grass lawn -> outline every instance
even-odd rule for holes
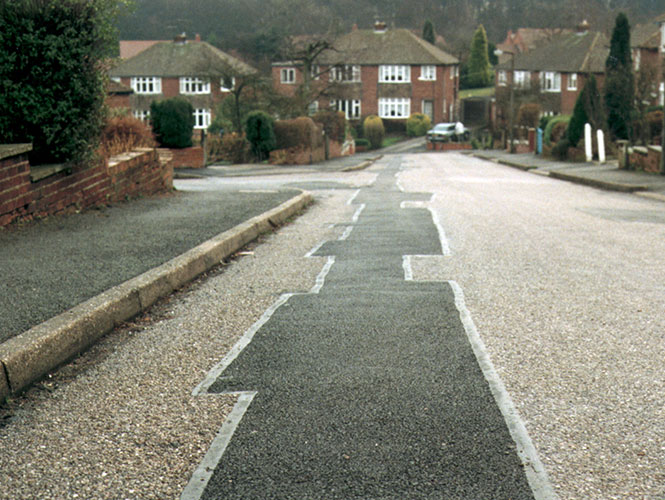
[[[408,137],[399,135],[397,136],[389,136],[385,137],[382,143],[381,147],[384,148],[395,144],[399,142],[408,139],[406,138]]]

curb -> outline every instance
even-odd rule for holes
[[[383,154],[378,156],[373,158],[371,158],[357,165],[343,168],[341,171],[343,172],[347,172],[361,170],[366,168],[370,166],[375,162],[382,158]]]
[[[55,317],[40,324],[0,344],[0,403],[8,396],[19,392],[57,367],[85,350],[107,332],[151,306],[160,298],[165,296],[192,280],[264,233],[282,224],[289,218],[312,203],[314,198],[306,191],[272,209],[210,239],[161,265],[104,292]]]
[[[589,186],[607,190],[630,193],[637,191],[647,191],[649,186],[641,185],[632,185],[619,183],[572,175],[553,170],[549,172],[549,176],[556,179],[563,180]]]

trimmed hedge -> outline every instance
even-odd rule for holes
[[[426,135],[428,130],[431,128],[431,119],[427,115],[420,113],[414,113],[407,119],[406,126],[406,131],[408,136],[413,137],[418,137]]]
[[[305,117],[301,117],[291,120],[285,120],[275,121],[274,128],[276,143],[276,149],[286,149],[301,146],[310,149],[323,146],[323,137],[321,128],[311,118]]]
[[[312,118],[315,122],[322,125],[327,137],[332,140],[342,143],[345,139],[346,135],[346,118],[343,112],[328,110],[324,110],[315,114]]]
[[[274,121],[272,117],[263,111],[254,111],[249,114],[245,125],[246,137],[251,145],[252,151],[258,160],[262,160],[268,157],[270,151],[275,150],[276,142],[274,128]]]
[[[363,135],[370,143],[372,149],[377,149],[381,147],[385,134],[385,130],[382,119],[375,115],[368,115],[363,122]]]
[[[569,122],[571,117],[568,115],[559,115],[551,118],[548,122],[545,128],[544,133],[544,140],[547,145],[552,145],[552,142],[556,143],[561,137],[561,135],[557,136],[559,134],[553,134],[554,127],[560,124],[557,129],[557,132],[563,127],[564,132]]]
[[[175,148],[184,148],[192,146],[192,136],[194,124],[193,108],[191,104],[182,98],[175,97],[161,101],[152,102],[150,112],[151,122],[156,139],[162,147]]]
[[[103,4],[96,0],[13,0],[0,3],[0,140],[9,143],[33,143],[33,149],[29,155],[31,163],[77,162],[92,155],[98,144],[100,133],[104,125],[105,74],[102,63],[110,51],[110,42],[106,37],[107,20]]]

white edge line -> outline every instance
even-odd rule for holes
[[[359,189],[358,188],[347,202],[347,205],[351,205],[355,199],[359,194],[361,190]]]
[[[432,217],[433,222],[437,230],[442,248],[442,252],[444,256],[450,256],[452,255],[444,229],[440,222],[439,218],[436,212],[432,207],[428,207]]]
[[[263,325],[270,319],[274,312],[296,294],[292,293],[281,294],[278,300],[269,307],[263,314],[243,335],[230,350],[225,357],[210,370],[202,382],[193,390],[192,395],[196,396],[204,394],[223,372],[237,357],[252,340],[254,336]]]
[[[455,304],[460,314],[460,318],[479,365],[488,383],[495,400],[507,424],[510,433],[517,447],[517,453],[523,465],[527,479],[536,500],[557,500],[558,498],[550,482],[545,469],[529,436],[525,426],[515,407],[513,402],[491,361],[488,353],[465,304],[463,291],[456,281],[448,281],[453,291],[455,299]]]
[[[187,485],[180,496],[180,500],[197,500],[201,498],[208,483],[213,473],[225,451],[237,427],[257,393],[248,391],[238,393],[239,397],[232,410],[225,420],[219,431],[213,440],[206,454],[192,475]]]
[[[354,226],[347,226],[345,230],[341,236],[339,237],[339,241],[343,241],[347,239],[350,235],[352,232],[354,228]]]
[[[361,214],[365,208],[366,206],[366,204],[361,204],[353,215],[352,220],[353,223],[357,223],[358,220]]]
[[[325,284],[325,280],[330,270],[335,262],[335,256],[328,256],[327,261],[317,276],[315,284],[312,288],[309,293],[312,294],[318,294],[324,285]]]
[[[402,258],[402,264],[404,271],[404,280],[407,281],[413,281],[413,274],[411,264],[411,255],[403,255]]]

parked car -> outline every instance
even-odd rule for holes
[[[430,142],[435,142],[462,141],[468,141],[470,137],[470,130],[465,127],[461,122],[454,122],[452,123],[441,123],[437,124],[427,132],[427,140]]]

